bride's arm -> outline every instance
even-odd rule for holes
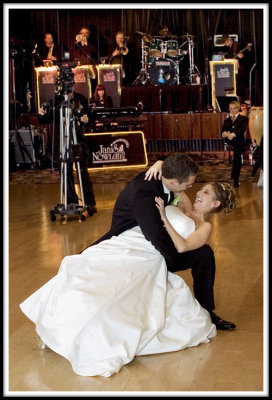
[[[161,169],[163,161],[159,160],[153,164],[147,171],[145,175],[145,180],[149,180],[150,181],[153,177],[154,179],[158,179],[160,180],[162,176],[162,172]]]
[[[179,253],[197,249],[206,244],[210,236],[212,229],[212,225],[207,222],[202,222],[196,230],[189,236],[185,239],[177,233],[167,218],[165,212],[164,201],[159,197],[155,197],[156,205],[160,213],[162,221],[164,222],[164,225],[176,248]]]

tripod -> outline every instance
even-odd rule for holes
[[[82,214],[86,209],[83,188],[79,157],[80,159],[80,153],[76,151],[78,148],[75,127],[75,118],[72,113],[72,109],[68,99],[68,94],[64,93],[64,100],[61,105],[60,110],[60,154],[61,166],[60,170],[61,176],[61,180],[60,203],[52,210],[50,210],[50,217],[52,221],[56,221],[56,214],[60,214],[61,216],[68,215],[79,214],[81,222],[87,218]],[[82,206],[73,203],[68,205],[67,200],[67,175],[68,163],[74,162],[75,161],[80,188],[82,201]]]

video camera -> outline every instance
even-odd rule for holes
[[[60,72],[58,76],[56,84],[58,89],[57,92],[60,94],[66,94],[73,91],[74,81],[74,74],[72,70],[72,68],[76,66],[76,63],[70,61],[70,56],[69,52],[64,52],[64,57],[59,65]]]

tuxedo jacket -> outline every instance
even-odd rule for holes
[[[175,265],[178,261],[179,255],[171,239],[163,225],[160,215],[155,203],[155,196],[159,196],[164,199],[165,205],[169,204],[174,198],[173,192],[171,194],[170,201],[168,201],[168,194],[164,193],[162,181],[154,179],[150,181],[144,180],[145,170],[137,175],[135,179],[128,184],[120,194],[117,199],[113,212],[111,228],[107,233],[93,244],[96,244],[104,240],[109,239],[114,235],[118,235],[127,230],[139,225],[146,239],[151,242],[154,246],[164,257],[168,266]]]
[[[238,114],[238,115],[234,122],[233,122],[231,117],[225,119],[222,128],[221,132],[222,134],[225,130],[226,131],[234,132],[236,136],[231,140],[225,138],[225,142],[229,145],[234,147],[241,151],[244,151],[246,143],[245,136],[245,132],[247,128],[248,124],[248,117]]]

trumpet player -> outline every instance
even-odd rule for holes
[[[120,31],[116,33],[115,38],[115,42],[114,49],[110,54],[109,59],[110,57],[110,64],[114,65],[118,64],[122,66],[122,84],[124,85],[130,82],[127,82],[129,77],[129,72],[131,65],[131,53],[128,48],[126,39],[127,39],[122,31]]]
[[[115,49],[112,53],[112,57],[122,56],[127,55],[129,51],[127,46],[126,46],[124,33],[120,31],[118,32],[117,33],[115,37],[117,47]]]
[[[90,64],[95,65],[96,63],[97,54],[97,50],[94,45],[93,46],[90,42],[90,30],[86,27],[82,27],[78,33],[75,37],[74,56],[74,60],[75,62],[76,60],[79,65],[86,65]]]

